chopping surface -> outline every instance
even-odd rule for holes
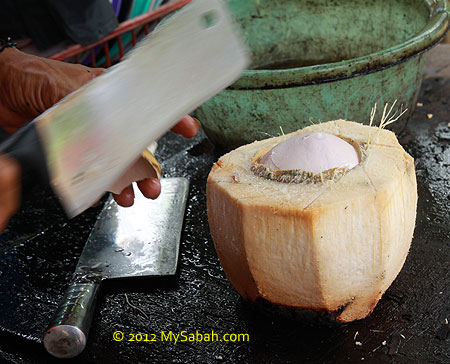
[[[192,140],[185,140],[169,132],[161,141],[157,157],[162,161],[165,176],[187,176],[191,183],[181,243],[179,270],[176,277],[111,281],[102,287],[85,353],[68,362],[99,363],[238,363],[450,363],[450,306],[450,44],[435,47],[429,56],[418,107],[406,130],[400,137],[401,144],[415,157],[419,191],[418,219],[411,250],[404,267],[396,280],[367,319],[346,325],[334,324],[323,317],[278,310],[263,302],[255,306],[245,303],[228,282],[218,261],[209,232],[206,211],[205,185],[208,172],[221,153],[213,147],[202,133]],[[41,343],[41,336],[71,277],[84,244],[100,210],[101,204],[72,220],[67,220],[50,191],[36,189],[31,192],[32,201],[26,202],[5,233],[0,236],[0,362],[33,364],[58,362],[45,352]],[[249,334],[249,341],[231,342],[187,342],[161,341],[161,333],[206,333],[214,331],[222,339],[224,334]],[[127,341],[138,333],[147,334],[147,342]],[[119,342],[112,339],[115,331],[124,332],[125,339]]]

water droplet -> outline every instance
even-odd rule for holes
[[[125,250],[122,248],[118,248],[113,251],[117,252],[121,252]]]

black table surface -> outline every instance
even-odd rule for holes
[[[118,280],[104,283],[98,302],[86,349],[80,356],[67,362],[98,363],[420,363],[450,363],[450,303],[450,45],[437,47],[429,54],[418,107],[400,139],[404,147],[415,158],[419,190],[417,223],[411,250],[400,274],[367,319],[348,324],[336,324],[323,317],[312,317],[289,311],[282,311],[263,303],[252,305],[243,301],[228,282],[217,258],[209,231],[206,213],[205,185],[208,172],[221,152],[215,149],[202,133],[192,140],[185,140],[169,132],[162,138],[157,156],[163,163],[165,176],[187,176],[191,183],[183,230],[178,273],[173,277]],[[94,208],[71,220],[67,220],[51,192],[36,188],[0,238],[0,362],[32,364],[59,362],[46,353],[41,342],[42,334],[69,282],[84,244],[102,206]],[[196,333],[248,334],[249,341],[225,342],[162,342],[161,331]],[[148,334],[148,342],[129,341],[129,334]],[[118,343],[112,339],[114,331],[123,331],[126,339]]]

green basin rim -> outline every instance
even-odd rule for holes
[[[405,62],[414,57],[419,56],[424,53],[425,53],[438,44],[445,36],[450,29],[450,25],[446,32],[433,43],[426,48],[422,50],[417,53],[401,59],[390,64],[378,66],[379,67],[358,71],[360,72],[355,71],[354,73],[347,75],[341,75],[334,78],[323,78],[311,80],[309,83],[304,80],[301,82],[291,82],[288,84],[283,85],[275,86],[268,84],[257,87],[235,87],[236,83],[227,88],[236,91],[242,91],[255,89],[262,90],[280,89],[296,87],[300,87],[312,85],[338,81],[343,80],[376,72],[392,67]]]
[[[378,71],[406,61],[410,58],[426,51],[439,42],[445,35],[450,27],[450,7],[447,0],[435,0],[432,6],[429,1],[425,0],[430,10],[430,17],[425,27],[420,33],[404,42],[389,48],[364,56],[338,62],[289,69],[275,70],[246,70],[238,80],[229,87],[229,89],[241,90],[256,89],[271,89],[304,86],[312,84],[335,81]]]

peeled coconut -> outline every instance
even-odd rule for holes
[[[262,298],[274,304],[308,310],[336,312],[338,321],[347,322],[363,318],[370,314],[381,297],[401,270],[409,250],[415,224],[417,199],[417,189],[413,158],[405,152],[391,131],[342,120],[338,120],[311,126],[293,133],[253,143],[239,148],[223,156],[214,165],[207,180],[207,204],[210,229],[217,252],[228,279],[244,299],[252,301]]]

